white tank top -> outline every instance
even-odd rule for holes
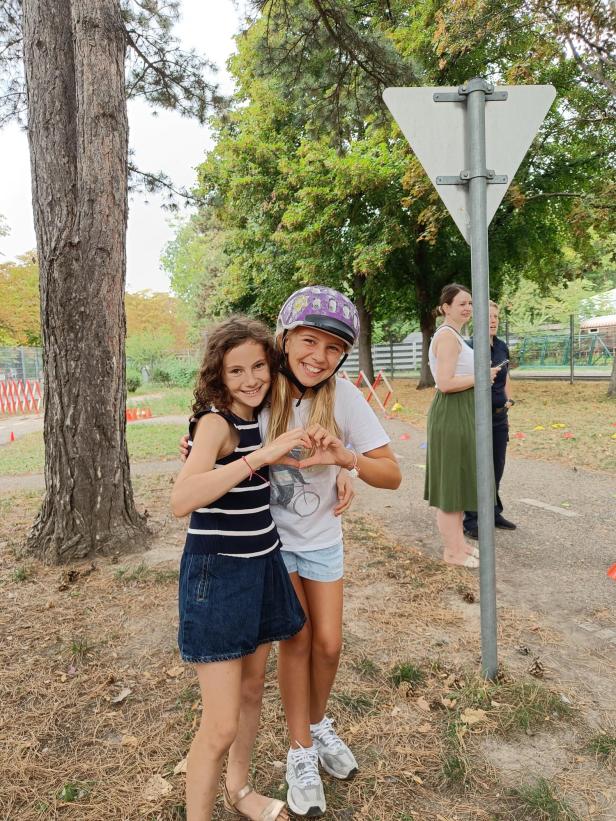
[[[465,376],[474,374],[474,353],[472,348],[466,344],[463,338],[455,329],[448,325],[442,324],[436,331],[431,341],[429,349],[429,365],[436,383],[436,369],[437,357],[434,351],[434,344],[438,335],[444,332],[449,332],[454,335],[458,342],[460,347],[455,372],[455,376]]]

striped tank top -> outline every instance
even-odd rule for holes
[[[270,495],[269,466],[264,466],[249,479],[245,479],[207,507],[196,509],[191,515],[184,549],[186,553],[196,554],[213,553],[248,558],[265,554],[281,547],[278,533],[270,512]],[[262,446],[258,422],[244,420],[230,412],[213,410],[199,412],[191,419],[189,429],[189,449],[198,419],[207,413],[219,413],[238,433],[239,441],[234,451],[216,461],[214,469],[232,463]]]

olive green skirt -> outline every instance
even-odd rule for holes
[[[446,512],[477,511],[477,478],[476,474],[474,392],[473,388],[455,393],[443,393],[437,390],[428,414],[427,430],[428,434],[424,498],[433,506]]]

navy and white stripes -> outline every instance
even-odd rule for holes
[[[280,543],[277,531],[270,512],[270,494],[269,467],[263,467],[249,479],[243,481],[206,507],[195,510],[191,515],[184,551],[191,553],[214,553],[248,558],[265,554],[278,548]],[[189,446],[199,418],[209,412],[217,412],[238,431],[239,441],[234,452],[216,461],[215,468],[219,468],[238,460],[262,446],[258,422],[247,422],[229,412],[207,411],[198,414],[191,419]]]

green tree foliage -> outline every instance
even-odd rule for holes
[[[168,355],[173,347],[173,335],[167,330],[161,330],[154,333],[143,332],[134,334],[128,337],[126,343],[126,356],[130,366],[139,370],[144,368],[151,372],[155,365]]]
[[[14,346],[31,345],[40,345],[39,271],[35,253],[31,252],[18,257],[18,261],[0,264],[0,345]]]
[[[238,41],[238,54],[230,63],[238,87],[233,108],[213,122],[217,143],[200,170],[198,193],[216,214],[224,230],[227,260],[219,291],[229,307],[253,310],[271,319],[285,296],[297,285],[316,280],[349,290],[362,305],[365,319],[381,323],[402,317],[419,322],[426,343],[434,328],[433,308],[443,285],[452,280],[470,281],[469,250],[380,98],[386,84],[456,85],[477,74],[499,83],[554,83],[559,96],[490,228],[492,296],[497,297],[504,282],[514,283],[522,277],[543,284],[577,276],[564,249],[584,260],[593,254],[592,230],[603,235],[613,218],[611,178],[614,156],[613,101],[608,87],[582,68],[552,17],[538,15],[530,0],[431,0],[422,4],[367,2],[360,7],[347,0],[273,0],[256,4],[258,14]],[[431,381],[425,366],[423,384]]]
[[[568,327],[570,315],[574,315],[574,322],[579,325],[579,321],[611,311],[610,303],[601,294],[597,294],[596,287],[592,281],[578,278],[571,281],[551,285],[542,289],[537,282],[525,279],[519,283],[514,293],[508,294],[506,288],[503,293],[501,302],[507,309],[507,315],[511,326],[516,334],[530,334],[539,330],[546,324],[555,323]]]
[[[181,302],[184,314],[189,321],[191,338],[195,339],[200,336],[201,328],[210,319],[218,316],[225,305],[224,288],[221,278],[229,262],[224,252],[225,232],[213,209],[205,206],[186,220],[175,222],[176,233],[175,238],[167,244],[161,256],[161,265],[170,275],[172,290]]]

